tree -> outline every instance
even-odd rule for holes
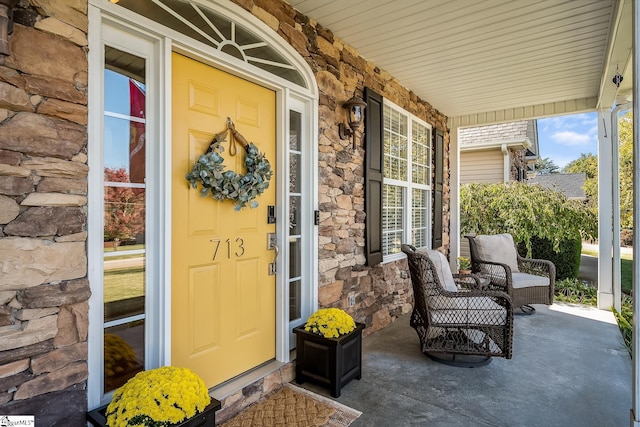
[[[535,171],[539,174],[551,174],[559,172],[559,168],[553,161],[553,160],[548,157],[536,160],[534,167]]]
[[[484,184],[474,183],[461,186],[460,197],[460,217],[461,231],[463,235],[471,233],[484,234],[511,233],[515,242],[524,244],[529,255],[531,251],[531,240],[535,237],[551,241],[556,251],[560,248],[560,243],[567,240],[594,239],[597,235],[597,213],[579,202],[567,199],[563,193],[536,185],[529,185],[525,183],[513,182],[504,184]]]
[[[633,195],[632,196],[633,183],[633,119],[632,112],[628,112],[618,119],[619,131],[619,168],[620,190],[620,219],[622,228],[632,229]],[[597,209],[598,199],[598,157],[593,154],[586,154],[582,153],[580,157],[566,165],[562,172],[571,173],[585,173],[587,177],[584,187],[585,194],[587,195],[588,204],[592,209]]]
[[[469,184],[461,186],[460,198],[461,204],[460,224],[462,234],[491,234],[508,233],[512,235],[520,253],[528,257],[547,259],[556,265],[556,278],[560,280],[569,277],[577,277],[580,263],[581,243],[583,238],[592,239],[597,236],[597,213],[580,202],[567,199],[563,193],[537,185],[514,182],[506,184]]]
[[[621,227],[629,229],[633,228],[633,220],[632,216],[633,212],[633,120],[632,111],[619,118],[619,160],[620,182],[620,221]]]
[[[105,214],[104,235],[104,241],[131,239],[144,232],[145,222],[145,204],[144,191],[126,186],[121,187],[117,186],[105,186],[105,201],[104,210]],[[105,168],[105,181],[110,182],[119,182],[130,183],[129,175],[125,168],[112,169],[110,168]]]
[[[586,173],[586,180],[583,188],[587,198],[587,204],[592,208],[597,209],[598,199],[598,157],[595,155],[590,153],[588,154],[582,153],[579,158],[569,163],[563,168],[563,172],[568,173]]]

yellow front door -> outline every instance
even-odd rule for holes
[[[267,249],[267,233],[275,233],[275,224],[267,224],[267,207],[276,203],[275,92],[183,56],[174,53],[172,57],[172,115],[172,297],[172,365],[191,368],[203,378],[207,386],[211,387],[275,358],[275,275],[269,275],[269,263],[273,261],[274,252]],[[191,171],[194,163],[206,150],[214,135],[225,129],[227,116],[235,123],[236,130],[265,154],[275,172],[269,188],[257,198],[259,205],[255,210],[248,206],[236,212],[233,203],[200,196],[200,189],[190,189],[184,175]],[[236,156],[230,156],[228,136],[223,155],[225,168],[244,174],[244,150],[239,146]]]

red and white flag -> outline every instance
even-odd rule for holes
[[[129,163],[130,182],[135,183],[144,183],[145,173],[145,123],[132,120],[130,122],[130,165]],[[141,87],[133,80],[129,79],[130,97],[130,116],[142,119],[145,119],[145,94]]]

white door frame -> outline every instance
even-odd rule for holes
[[[304,182],[303,230],[309,237],[303,256],[305,291],[303,305],[307,311],[317,308],[317,289],[318,261],[315,255],[318,242],[317,228],[311,219],[318,208],[317,185],[318,137],[318,90],[312,70],[299,54],[263,22],[235,4],[220,0],[199,3],[210,8],[215,4],[215,11],[248,28],[268,42],[296,66],[306,82],[306,89],[226,54],[105,0],[89,0],[89,148],[89,186],[88,246],[89,278],[92,288],[89,316],[89,354],[88,404],[91,409],[110,400],[111,394],[103,395],[102,367],[103,363],[102,231],[103,227],[102,208],[103,199],[102,186],[102,104],[104,53],[104,44],[147,58],[148,68],[147,141],[159,141],[159,148],[147,158],[148,175],[155,184],[149,183],[149,218],[147,224],[147,283],[157,283],[156,292],[147,292],[146,305],[148,314],[145,353],[147,357],[145,369],[171,364],[171,184],[170,180],[171,160],[171,52],[177,52],[247,80],[276,91],[276,130],[277,152],[276,166],[277,204],[277,231],[280,250],[277,266],[279,272],[289,272],[289,251],[287,237],[289,212],[288,191],[289,109],[301,110],[305,114],[303,171],[313,171]],[[285,274],[279,274],[276,281],[276,362],[289,363],[289,348],[288,285]],[[152,349],[149,342],[157,344]]]

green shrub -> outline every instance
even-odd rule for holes
[[[556,280],[561,280],[569,278],[577,278],[580,268],[582,239],[566,240],[560,241],[558,253],[554,250],[552,242],[548,239],[543,239],[536,237],[531,238],[532,248],[531,257],[539,259],[545,259],[554,263],[556,270]],[[519,244],[519,250],[521,255],[525,255],[526,249],[523,244]]]
[[[597,288],[584,283],[577,279],[573,278],[567,278],[569,279],[560,280],[555,283],[554,293],[556,301],[582,304],[596,306],[597,304]]]
[[[632,343],[632,333],[633,315],[632,302],[631,298],[627,296],[623,296],[622,300],[621,311],[619,312],[612,307],[612,310],[616,319],[622,335],[625,344],[630,354],[632,353],[631,349]]]
[[[547,259],[552,260],[556,266],[558,279],[577,277],[580,260],[580,248],[582,239],[595,239],[597,235],[597,214],[579,202],[567,199],[562,193],[536,185],[514,182],[505,184],[484,184],[476,183],[462,185],[460,193],[460,223],[462,236],[469,234],[491,234],[508,233],[512,235],[523,256]]]

